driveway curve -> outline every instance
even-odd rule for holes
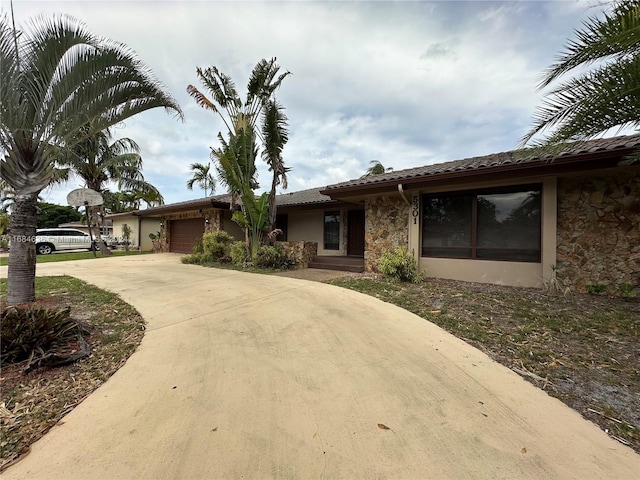
[[[640,456],[610,438],[578,414],[475,349],[415,315],[365,295],[331,286],[297,279],[259,275],[180,264],[178,255],[162,254],[43,264],[38,265],[38,275],[70,275],[117,293],[138,309],[148,323],[144,340],[125,366],[36,443],[29,455],[3,473],[3,479],[159,479],[288,478],[536,479],[639,478]]]

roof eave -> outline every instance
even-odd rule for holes
[[[350,185],[325,188],[321,193],[333,199],[339,199],[356,195],[367,195],[397,192],[398,185],[402,184],[404,189],[419,188],[449,183],[475,183],[481,180],[492,180],[511,179],[515,176],[525,178],[567,173],[583,170],[597,170],[618,167],[611,164],[611,159],[620,159],[636,150],[635,147],[623,150],[601,151],[594,153],[566,156],[560,156],[552,160],[542,159],[526,162],[473,169],[436,173],[407,178],[401,178],[370,183],[363,185]]]

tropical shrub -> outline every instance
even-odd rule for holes
[[[230,251],[231,263],[237,266],[243,266],[246,262],[248,258],[247,251],[247,246],[246,242],[242,241],[238,241],[231,244]]]
[[[192,254],[200,254],[204,253],[203,246],[202,238],[198,238],[194,243],[192,247]]]
[[[255,262],[255,265],[260,268],[288,269],[292,267],[292,263],[280,246],[276,245],[272,246],[261,246],[258,250]]]
[[[417,262],[405,247],[396,247],[393,251],[383,254],[378,266],[379,270],[386,278],[400,281],[417,282],[422,278],[418,273]]]
[[[70,318],[70,308],[45,308],[34,306],[27,307],[9,307],[2,312],[2,318],[0,330],[0,363],[3,365],[22,361],[36,355],[43,357],[46,352],[60,343],[68,341],[76,337],[79,331],[76,321]]]
[[[230,234],[222,230],[215,231],[203,234],[202,243],[203,253],[207,256],[217,260],[229,255],[230,246],[234,239]]]
[[[212,256],[205,253],[193,253],[191,254],[185,255],[181,257],[181,263],[186,264],[206,265],[207,264],[216,263],[220,260]]]
[[[125,251],[129,253],[131,242],[130,240],[132,231],[130,227],[126,224],[122,226],[122,235],[124,243]]]

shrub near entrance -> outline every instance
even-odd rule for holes
[[[203,234],[202,241],[202,246],[205,257],[218,261],[224,257],[228,257],[229,255],[230,246],[234,239],[230,234],[222,230],[215,231]]]
[[[422,276],[418,273],[417,262],[405,247],[398,247],[391,252],[386,252],[382,257],[379,264],[379,271],[387,278],[393,280],[410,282],[415,283],[421,280]]]

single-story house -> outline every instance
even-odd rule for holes
[[[370,176],[329,186],[321,192],[334,199],[349,202],[364,202],[365,220],[365,261],[367,270],[374,270],[382,254],[396,246],[407,246],[418,262],[420,269],[435,277],[519,286],[541,287],[554,277],[567,287],[578,288],[597,283],[614,286],[624,283],[640,286],[640,164],[625,161],[631,153],[640,152],[640,134],[573,143],[552,155],[544,151],[529,149],[495,154]]]
[[[69,222],[67,223],[58,224],[58,228],[75,228],[83,231],[88,233],[88,228],[86,223],[80,222]],[[112,235],[113,227],[112,223],[110,219],[105,219],[104,224],[100,226],[100,234],[110,236]],[[95,227],[94,232],[95,234]]]
[[[149,235],[159,235],[161,230],[160,220],[152,217],[146,218],[137,215],[138,210],[137,211],[109,214],[105,217],[112,222],[112,236],[116,242],[124,242],[124,227],[127,226],[130,230],[129,240],[131,248],[145,251],[149,251],[153,249],[153,242]]]
[[[597,283],[613,286],[623,284],[640,285],[640,164],[623,161],[631,154],[640,151],[640,134],[574,143],[555,153],[531,149],[506,152],[368,176],[322,188],[284,194],[277,197],[278,213],[277,226],[283,230],[282,240],[316,242],[318,256],[363,258],[366,271],[375,271],[382,255],[398,246],[406,246],[428,276],[518,286],[541,287],[554,277],[567,287],[578,288]],[[161,227],[163,247],[167,251],[190,252],[194,242],[204,231],[222,228],[241,240],[244,234],[231,219],[228,195],[221,195],[132,212],[129,216]],[[116,237],[119,220],[112,215]]]
[[[283,231],[277,240],[291,242],[304,242],[317,244],[315,255],[336,257],[349,255],[362,258],[364,254],[364,211],[362,205],[340,202],[320,193],[320,188],[306,190],[278,195],[276,201],[278,208],[276,227]],[[194,200],[164,205],[122,214],[108,215],[113,221],[115,236],[121,235],[122,225],[127,224],[132,230],[132,243],[136,237],[134,245],[144,250],[151,249],[151,243],[146,242],[147,230],[156,230],[161,233],[160,249],[165,252],[190,253],[194,245],[202,236],[204,232],[220,229],[227,231],[237,240],[244,240],[244,233],[236,223],[231,220],[230,195],[218,195]],[[345,236],[348,230],[345,221],[350,216],[352,224],[351,232],[359,232],[359,237],[350,239]],[[357,219],[360,225],[353,224]]]

